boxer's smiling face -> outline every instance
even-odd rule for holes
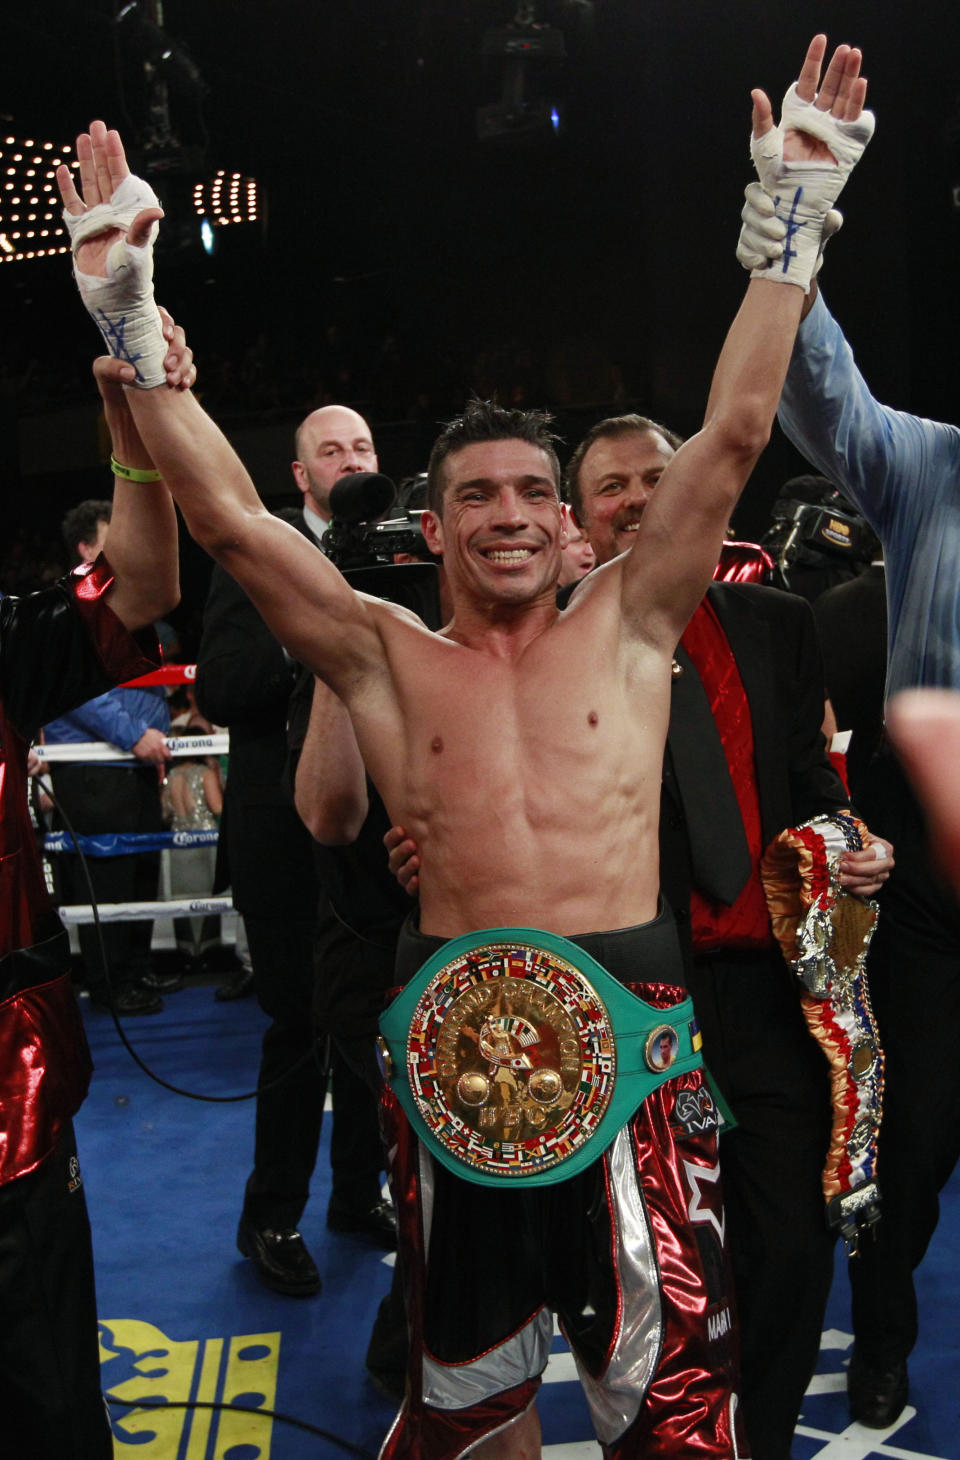
[[[561,548],[565,542],[557,486],[550,457],[539,447],[518,439],[472,443],[450,454],[444,465],[443,514],[427,513],[424,528],[431,550],[441,553],[450,579],[482,601],[525,604],[554,589],[559,575]]]

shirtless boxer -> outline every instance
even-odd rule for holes
[[[431,457],[425,537],[445,565],[455,612],[441,635],[395,606],[358,594],[294,531],[265,511],[234,452],[193,398],[157,387],[128,390],[133,417],[196,539],[237,578],[288,650],[335,688],[349,710],[364,759],[394,821],[407,827],[420,846],[421,925],[401,952],[401,974],[442,940],[489,927],[539,928],[587,946],[652,1007],[677,1005],[683,994],[678,951],[658,895],[657,852],[660,768],[667,721],[672,649],[709,580],[731,510],[768,436],[815,255],[820,222],[850,170],[865,93],[858,51],[837,49],[816,102],[817,129],[844,140],[845,164],[805,133],[786,134],[787,157],[801,159],[807,223],[782,282],[752,280],[719,359],[703,427],[671,460],[629,553],[596,572],[562,615],[554,604],[562,541],[557,462],[542,418],[477,406],[443,433]],[[415,1217],[430,1251],[423,1288],[412,1290],[415,1379],[383,1455],[523,1457],[539,1454],[539,1427],[533,1403],[553,1333],[547,1305],[560,1309],[576,1347],[597,1431],[609,1456],[738,1455],[735,1384],[716,1177],[715,1123],[679,1120],[678,1110],[709,1109],[700,1069],[661,1083],[600,1159],[575,1178],[530,1194],[469,1185],[413,1150],[400,1175],[411,1265],[416,1261]],[[64,169],[61,181],[83,294],[112,351],[129,361],[130,385],[157,386],[148,269],[122,235],[151,199],[128,175],[120,139],[98,122],[78,142],[84,205]],[[753,92],[759,164],[788,180],[766,96]],[[802,79],[816,91],[826,42],[817,36],[807,52]]]

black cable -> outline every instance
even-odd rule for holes
[[[156,1074],[142,1059],[129,1041],[117,1015],[113,1002],[109,967],[97,902],[87,859],[80,846],[80,839],[48,780],[37,777],[38,782],[49,796],[66,830],[73,840],[75,853],[79,857],[90,900],[102,964],[106,978],[110,1012],[121,1041],[136,1064],[151,1080],[172,1093],[205,1103],[237,1103],[256,1098],[266,1092],[276,1089],[311,1060],[315,1060],[321,1075],[329,1072],[328,1041],[316,1039],[308,1051],[273,1080],[252,1090],[237,1094],[222,1096],[209,1095],[184,1089]],[[323,1046],[323,1057],[318,1053]],[[42,757],[42,747],[37,751]]]
[[[229,1411],[276,1420],[318,1436],[361,1460],[377,1460],[373,1453],[343,1438],[299,1418],[275,1411],[221,1402],[152,1400],[147,1398],[133,1402],[118,1399],[106,1394],[108,1405],[124,1408],[129,1411],[179,1408],[193,1410]]]

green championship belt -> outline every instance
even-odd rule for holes
[[[415,1130],[434,1157],[455,1174],[482,1185],[542,1185],[567,1179],[598,1158],[650,1093],[668,1078],[701,1067],[700,1040],[690,999],[660,1010],[636,997],[577,944],[547,931],[496,927],[449,940],[429,958],[381,1016],[379,1046],[384,1074]]]

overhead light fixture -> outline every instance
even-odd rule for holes
[[[129,51],[135,58],[157,68],[166,80],[170,81],[185,91],[203,94],[207,89],[198,68],[184,45],[178,42],[135,0],[131,0],[116,15],[113,22]]]
[[[538,22],[533,0],[521,0],[513,20],[509,25],[489,28],[483,35],[482,54],[499,83],[499,95],[496,100],[478,108],[476,115],[477,137],[482,142],[512,143],[536,141],[558,136],[562,130],[562,77],[567,55],[564,32],[556,27]]]
[[[56,169],[63,162],[75,170],[78,166],[71,145],[33,139],[19,139],[10,133],[0,139],[0,262],[9,263],[48,257],[70,252],[69,240],[63,223],[56,183]]]

